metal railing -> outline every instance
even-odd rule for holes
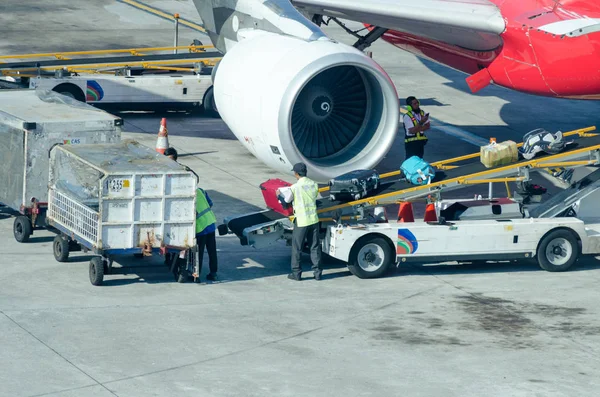
[[[50,220],[89,242],[93,245],[97,244],[98,235],[99,213],[61,193],[51,188],[48,197],[48,208],[47,215]]]

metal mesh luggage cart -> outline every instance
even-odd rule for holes
[[[122,119],[58,93],[49,91],[27,90],[0,90],[0,158],[2,162],[0,169],[0,201],[14,211],[16,216],[13,228],[14,237],[19,242],[27,242],[35,230],[46,227],[45,219],[47,207],[48,179],[48,151],[56,144],[70,145],[119,142],[121,138]]]
[[[185,167],[134,141],[127,140],[117,144],[64,146],[55,146],[50,153],[50,164],[47,223],[60,232],[54,239],[54,254],[57,261],[67,261],[70,251],[91,251],[98,255],[90,261],[89,270],[90,280],[93,285],[102,285],[104,274],[110,273],[113,256],[139,253],[148,256],[158,253],[165,255],[166,261],[178,281],[183,282],[189,277],[197,275],[195,267],[196,176]]]

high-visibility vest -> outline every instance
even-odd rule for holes
[[[293,206],[296,222],[298,227],[309,226],[318,223],[318,219],[316,201],[318,194],[318,185],[313,181],[306,177],[301,177],[297,183],[291,186],[294,198],[293,202]]]
[[[411,127],[405,126],[405,143],[422,140],[428,140],[428,138],[427,137],[423,131],[419,132],[417,132],[414,136],[408,135],[408,131]],[[410,118],[413,124],[413,127],[418,125],[419,125],[419,123],[416,118],[412,110],[410,108],[407,112],[407,114]],[[424,112],[421,108],[420,111],[420,116],[422,117],[424,116]]]
[[[198,188],[196,192],[196,234],[200,233],[207,227],[212,224],[216,223],[216,218],[210,207],[208,202],[202,189]]]

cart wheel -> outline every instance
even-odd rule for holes
[[[175,279],[178,283],[186,283],[189,277],[189,274],[186,268],[186,263],[185,259],[177,258],[177,263],[175,267],[174,273]]]
[[[542,269],[551,272],[567,271],[576,261],[579,255],[579,246],[577,240],[571,231],[559,229],[551,232],[542,239],[538,247],[537,254],[538,263]]]
[[[67,262],[69,255],[69,241],[65,237],[61,235],[57,235],[54,239],[53,246],[53,251],[55,259],[59,262]]]
[[[102,285],[103,281],[104,273],[104,260],[100,257],[93,257],[90,262],[89,267],[89,276],[91,284],[97,286]]]
[[[28,241],[33,231],[32,225],[28,217],[20,215],[22,216],[16,216],[13,227],[14,236],[17,242],[24,243]]]
[[[394,262],[394,254],[392,248],[384,238],[375,236],[365,236],[356,243],[352,249],[350,256],[350,261],[347,266],[352,274],[360,278],[377,278],[383,276]]]

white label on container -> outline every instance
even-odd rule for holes
[[[112,179],[109,183],[109,187],[112,192],[120,192],[124,189],[128,189],[130,185],[130,181],[127,179]]]

